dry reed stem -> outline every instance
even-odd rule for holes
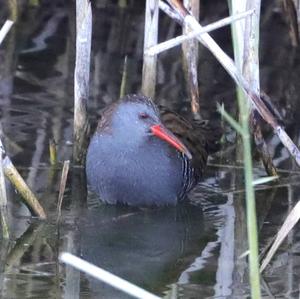
[[[102,281],[111,286],[135,298],[146,299],[161,299],[157,296],[123,279],[84,260],[79,258],[76,256],[67,252],[62,252],[59,258],[60,261],[69,265],[95,278],[99,281]]]
[[[3,166],[3,161],[4,153],[5,153],[3,145],[1,139],[0,140],[0,202],[1,222],[3,238],[5,239],[9,239],[9,230],[8,223],[7,218],[8,220],[7,201],[7,197],[5,180]]]
[[[4,172],[6,176],[10,181],[19,193],[20,193],[24,203],[32,213],[42,219],[46,219],[46,214],[43,208],[34,194],[29,188],[17,170],[12,163],[8,156],[6,156],[3,161],[3,164]]]
[[[57,153],[56,144],[54,140],[55,139],[50,139],[49,144],[49,152],[50,164],[52,165],[56,165],[57,163]]]
[[[183,61],[183,67],[187,89],[191,104],[191,110],[195,116],[199,116],[200,105],[199,100],[198,74],[197,70],[198,62],[198,42],[194,40],[188,40],[182,43]],[[199,1],[193,0],[184,0],[185,7],[186,7],[190,10],[197,20],[199,20],[199,15],[200,11]],[[192,30],[188,27],[183,25],[183,33],[186,35]]]
[[[261,94],[260,90],[259,73],[259,49],[258,45],[259,39],[259,31],[260,9],[260,1],[252,0],[246,4],[245,10],[252,9],[255,11],[251,18],[244,19],[244,31],[243,35],[245,36],[244,41],[244,52],[243,56],[245,60],[243,63],[243,74],[245,78],[250,85],[257,93],[257,94]],[[258,116],[254,110],[251,106],[250,123],[251,131],[253,135],[257,150],[262,161],[266,171],[268,175],[272,176],[276,176],[277,172],[275,167],[273,164],[271,156],[268,150],[267,145],[263,137],[261,127],[258,121]]]
[[[239,87],[241,88],[263,119],[273,128],[274,132],[278,136],[282,143],[287,149],[295,160],[299,167],[300,165],[300,151],[287,134],[282,126],[278,122],[271,111],[268,108],[262,100],[259,94],[250,85],[238,70],[235,65],[233,61],[219,46],[211,37],[207,32],[196,38],[204,45],[204,46],[208,48],[211,52],[217,59]],[[173,0],[170,0],[169,3],[175,8],[182,19],[182,23],[186,23],[194,30],[201,30],[202,27],[193,16],[191,16],[188,12],[183,6],[181,2]]]
[[[164,2],[161,0],[159,2],[159,8],[163,11],[173,19],[177,22],[181,24],[181,19],[179,15],[178,16],[177,12],[173,12],[175,11],[168,5]]]
[[[10,20],[7,20],[2,27],[0,31],[0,46],[3,41],[5,37],[11,28],[14,22]]]
[[[16,21],[18,17],[19,13],[19,5],[18,0],[9,0],[8,3],[9,10],[10,14],[10,18],[14,21]]]
[[[91,4],[89,0],[76,0],[76,56],[74,76],[74,144],[73,153],[74,159],[77,163],[82,164],[84,160],[87,142],[87,137],[89,129],[89,125],[87,113],[87,103],[89,95],[89,81],[91,42],[92,28],[92,15]]]
[[[251,10],[231,16],[227,17],[215,22],[201,28],[203,29],[199,30],[194,30],[187,34],[176,37],[164,42],[158,44],[147,49],[146,49],[145,53],[148,55],[155,55],[165,51],[181,44],[185,41],[196,38],[202,34],[207,33],[220,28],[247,17],[253,14],[254,10]],[[173,18],[173,15],[166,11],[166,12],[169,16]]]
[[[3,159],[5,152],[4,147],[0,138],[0,203],[1,207],[6,207],[7,205],[7,198],[5,180],[3,168]]]
[[[158,36],[158,29],[159,7],[159,0],[147,0],[146,3],[145,24],[144,35],[144,56],[142,78],[142,93],[147,96],[154,98],[155,96],[156,77],[157,61],[157,55],[151,56],[146,54],[145,50],[150,47],[157,44]]]
[[[32,222],[23,234],[15,240],[14,246],[10,250],[6,257],[5,266],[5,271],[9,272],[12,269],[17,266],[20,266],[20,262],[26,251],[31,249],[31,246],[35,241],[37,237],[42,230],[44,226],[44,222]],[[23,245],[26,244],[26,246]]]
[[[261,298],[261,293],[259,269],[257,223],[255,194],[253,184],[253,171],[251,151],[251,146],[249,120],[251,106],[246,94],[242,93],[239,86],[237,91],[239,110],[239,122],[243,132],[241,136],[242,143],[240,145],[240,149],[242,149],[244,165],[245,194],[246,196],[246,214],[247,232],[249,252],[249,281],[251,289],[251,298]],[[259,39],[260,0],[251,0],[251,4],[248,0],[231,0],[232,9],[235,13],[249,9],[255,9],[252,16],[232,25],[234,48],[234,55],[238,72],[242,74],[253,90],[259,94],[260,92],[259,69],[258,49]]]
[[[128,65],[128,61],[127,54],[124,59],[123,69],[122,76],[121,84],[120,89],[120,97],[121,99],[124,95],[125,96],[127,88],[127,81]]]
[[[58,199],[57,214],[57,224],[60,220],[61,216],[61,210],[63,199],[64,194],[67,180],[69,169],[70,161],[68,160],[64,162],[61,178],[59,193]]]
[[[289,33],[291,40],[292,46],[295,47],[299,46],[300,41],[299,38],[298,18],[297,17],[297,10],[293,1],[294,0],[283,0],[283,6],[286,16],[286,20],[289,26]]]
[[[272,246],[268,252],[266,256],[262,262],[260,269],[261,273],[264,270],[274,255],[278,248],[282,243],[285,238],[288,234],[293,228],[299,220],[300,216],[300,201],[298,201],[298,202],[287,217],[282,226],[277,234],[276,238]]]
[[[7,208],[7,197],[5,179],[4,174],[3,163],[3,159],[5,152],[3,144],[1,138],[0,140],[0,204],[1,222],[3,237],[5,239],[9,239],[9,230],[7,221],[8,217]],[[0,46],[7,34],[11,28],[14,22],[10,20],[7,20],[2,27],[0,31]]]

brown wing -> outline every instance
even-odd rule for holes
[[[202,171],[206,164],[208,155],[206,138],[205,135],[205,130],[203,124],[191,123],[176,113],[169,110],[164,107],[160,106],[159,108],[162,121],[166,127],[174,133],[187,147],[190,151],[193,157],[192,162],[193,166],[197,169],[202,173]]]

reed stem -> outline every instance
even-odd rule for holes
[[[54,139],[50,139],[49,144],[49,154],[50,164],[53,166],[57,164],[57,153],[56,144]]]
[[[156,77],[157,65],[157,55],[151,56],[146,53],[146,49],[157,44],[158,36],[158,30],[159,8],[159,0],[146,0],[145,26],[144,33],[144,59],[143,63],[142,86],[142,93],[147,96],[154,98],[155,96]]]
[[[23,201],[29,209],[35,215],[42,219],[46,219],[46,214],[36,197],[33,193],[29,188],[17,170],[14,166],[10,159],[6,156],[3,161],[3,164],[4,172],[6,176],[17,190],[21,194]]]
[[[58,199],[57,214],[57,223],[59,223],[61,216],[61,210],[63,199],[64,194],[67,180],[68,176],[70,161],[68,160],[64,162],[61,178],[59,193]]]
[[[185,77],[186,85],[187,92],[189,96],[191,104],[191,110],[195,116],[199,116],[200,105],[199,100],[198,74],[197,70],[198,62],[198,51],[199,49],[198,42],[194,40],[188,40],[183,42],[182,46],[183,58],[183,68]],[[191,0],[184,0],[184,4],[193,14],[198,21],[199,19],[200,5],[199,1]],[[183,25],[182,31],[185,35],[192,31],[188,26]]]
[[[7,197],[5,180],[3,168],[3,163],[4,149],[1,140],[0,141],[0,206],[1,218],[2,234],[4,239],[9,239],[9,228],[7,218],[8,220],[7,203]]]
[[[92,26],[92,12],[90,0],[76,0],[76,58],[74,76],[74,141],[73,156],[75,161],[80,164],[83,164],[87,145],[87,138],[89,130],[89,123],[87,113],[87,104],[89,96],[89,83],[90,61]]]
[[[122,76],[121,84],[120,89],[120,98],[124,97],[126,93],[127,85],[127,72],[128,70],[127,65],[128,67],[127,60],[127,54],[124,59],[123,69]]]
[[[249,118],[251,109],[246,94],[243,93],[241,88],[237,87],[237,95],[239,110],[239,117],[242,130],[242,143],[244,167],[246,202],[247,232],[248,236],[249,256],[249,271],[251,291],[252,298],[261,299],[259,266],[258,247],[257,224],[255,196],[253,184],[253,172],[251,148],[251,136],[249,126]],[[237,68],[243,75],[250,85],[250,88],[259,94],[260,93],[259,74],[258,43],[259,45],[259,31],[260,1],[254,1],[250,4],[248,0],[231,0],[231,13],[234,14],[250,9],[254,9],[254,14],[248,19],[242,20],[238,23],[232,24],[232,29],[234,49],[235,60]]]
[[[243,91],[247,96],[256,110],[261,116],[273,129],[282,143],[287,149],[296,162],[299,167],[300,165],[300,151],[288,135],[284,129],[279,123],[274,115],[266,105],[257,91],[258,90],[253,90],[251,86],[235,65],[233,61],[220,47],[207,32],[196,38],[207,48],[208,48],[236,83]],[[181,1],[177,0],[167,0],[180,18],[182,24],[186,23],[194,30],[201,30],[203,28],[195,18],[186,10]]]
[[[147,49],[145,52],[148,55],[155,55],[179,45],[188,40],[193,39],[201,35],[223,27],[232,24],[232,23],[247,17],[254,13],[253,9],[245,12],[234,15],[232,15],[227,17],[205,26],[200,30],[194,30],[186,34],[181,35],[176,37],[160,43]],[[173,19],[174,14],[169,14],[169,11],[167,11],[168,15],[172,17]]]

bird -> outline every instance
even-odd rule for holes
[[[212,143],[205,132],[205,127],[202,123],[196,122],[191,123],[179,115],[163,107],[158,107],[151,98],[142,95],[130,94],[106,107],[88,146],[86,158],[86,173],[88,185],[99,197],[101,201],[110,204],[123,204],[131,206],[159,206],[174,205],[185,198],[188,192],[195,186],[202,176],[207,160],[209,149]]]

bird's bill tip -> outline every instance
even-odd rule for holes
[[[152,126],[151,127],[151,133],[155,136],[166,142],[178,150],[186,155],[190,160],[192,159],[192,155],[185,145],[170,131],[162,125],[157,124]]]

